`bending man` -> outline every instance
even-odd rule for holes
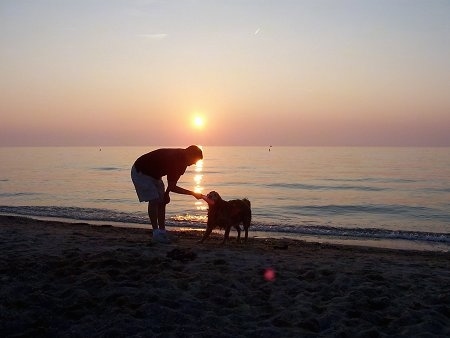
[[[185,172],[188,166],[192,165],[203,158],[202,150],[198,147],[193,145],[185,149],[180,148],[172,149],[157,149],[141,156],[136,160],[131,170],[131,177],[138,197],[140,202],[144,201],[148,202],[148,213],[153,230],[153,240],[164,243],[169,243],[165,229],[165,216],[166,206],[170,201],[169,193],[172,192],[180,194],[191,195],[198,199],[202,198],[201,194],[182,188],[177,185],[178,180]],[[163,176],[167,176],[167,190],[162,179]]]

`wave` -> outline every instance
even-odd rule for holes
[[[429,242],[434,242],[450,244],[450,234],[446,233],[423,232],[417,231],[403,231],[369,228],[346,228],[327,226],[301,226],[297,227],[289,226],[273,226],[268,228],[263,226],[262,227],[254,226],[252,229],[267,232],[292,233],[296,234],[314,236],[341,237],[356,239],[378,239],[403,240]]]
[[[322,180],[326,181],[341,182],[365,182],[386,183],[416,183],[417,181],[418,180],[399,178],[387,178],[367,177],[364,177],[360,178],[337,178],[339,179],[331,178],[323,178]]]
[[[272,188],[277,188],[301,190],[347,190],[368,191],[381,191],[390,190],[390,188],[376,187],[370,186],[348,185],[314,185],[294,183],[276,183],[272,184],[268,184],[267,187]]]
[[[252,231],[292,235],[304,235],[321,237],[322,236],[338,238],[347,238],[363,240],[380,239],[418,241],[432,243],[441,243],[450,244],[450,234],[421,231],[391,230],[386,229],[364,228],[352,228],[323,225],[276,225],[266,224],[259,222],[253,222],[252,227]],[[141,225],[148,225],[148,216],[144,213],[137,213],[123,212],[106,209],[94,208],[66,207],[48,206],[0,206],[0,214],[8,214],[35,217],[62,218],[72,220],[122,223]],[[204,217],[173,216],[168,222],[168,225],[183,228],[187,227],[195,229],[204,229],[206,220]],[[333,209],[339,206],[332,206]]]
[[[303,206],[294,204],[292,205],[283,206],[283,209],[287,209],[292,213],[302,216],[330,216],[341,215],[364,214],[403,216],[407,216],[408,218],[423,219],[432,219],[450,222],[450,214],[441,210],[433,208],[419,206],[397,205],[370,204],[362,205],[319,205]]]
[[[0,197],[18,197],[29,196],[33,196],[40,195],[40,193],[28,192],[0,192]]]
[[[122,168],[116,167],[94,167],[91,169],[101,171],[118,171],[122,170]]]
[[[44,217],[61,218],[73,220],[94,221],[99,221],[123,223],[143,224],[147,223],[147,216],[143,214],[136,214],[106,209],[94,208],[67,207],[51,206],[0,206],[0,213],[36,217]]]

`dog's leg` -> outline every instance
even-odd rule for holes
[[[229,235],[231,228],[231,226],[232,225],[228,224],[225,229],[224,240],[223,238],[222,244],[225,244],[229,237]]]
[[[247,242],[248,236],[248,231],[250,224],[251,223],[247,220],[245,220],[244,219],[243,226],[245,233],[245,237],[244,241]]]
[[[240,243],[240,239],[241,233],[240,225],[238,224],[236,225],[235,226],[238,236],[237,237],[237,242]]]
[[[204,234],[202,238],[199,242],[199,243],[203,243],[208,237],[209,239],[209,237],[211,233],[213,228],[211,227],[207,227]]]
[[[247,242],[248,236],[248,232],[251,222],[251,212],[249,209],[249,212],[247,216],[244,220],[243,222],[243,226],[245,231],[245,242]]]

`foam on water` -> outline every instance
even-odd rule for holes
[[[433,243],[444,244],[438,247],[440,251],[447,246],[450,250],[450,234],[446,233],[439,233],[416,231],[409,231],[389,230],[373,228],[354,228],[336,227],[324,225],[317,226],[307,225],[277,225],[265,224],[258,222],[252,222],[251,231],[263,234],[268,237],[275,234],[282,235],[286,237],[300,238],[302,236],[333,239],[340,240],[345,239],[362,241],[367,240],[402,240],[428,243],[432,249]],[[112,222],[119,226],[122,224],[134,225],[137,227],[148,227],[148,217],[145,213],[137,214],[116,211],[105,209],[89,208],[67,207],[47,207],[25,206],[12,207],[10,206],[0,206],[0,214],[16,215],[45,218],[52,218],[83,221],[92,221],[96,223],[105,222]],[[176,228],[191,229],[195,230],[204,229],[206,225],[206,217],[187,217],[173,217],[168,221],[168,225]]]

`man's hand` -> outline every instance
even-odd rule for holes
[[[192,194],[197,200],[202,198],[203,195],[201,193],[197,193],[193,192]]]

